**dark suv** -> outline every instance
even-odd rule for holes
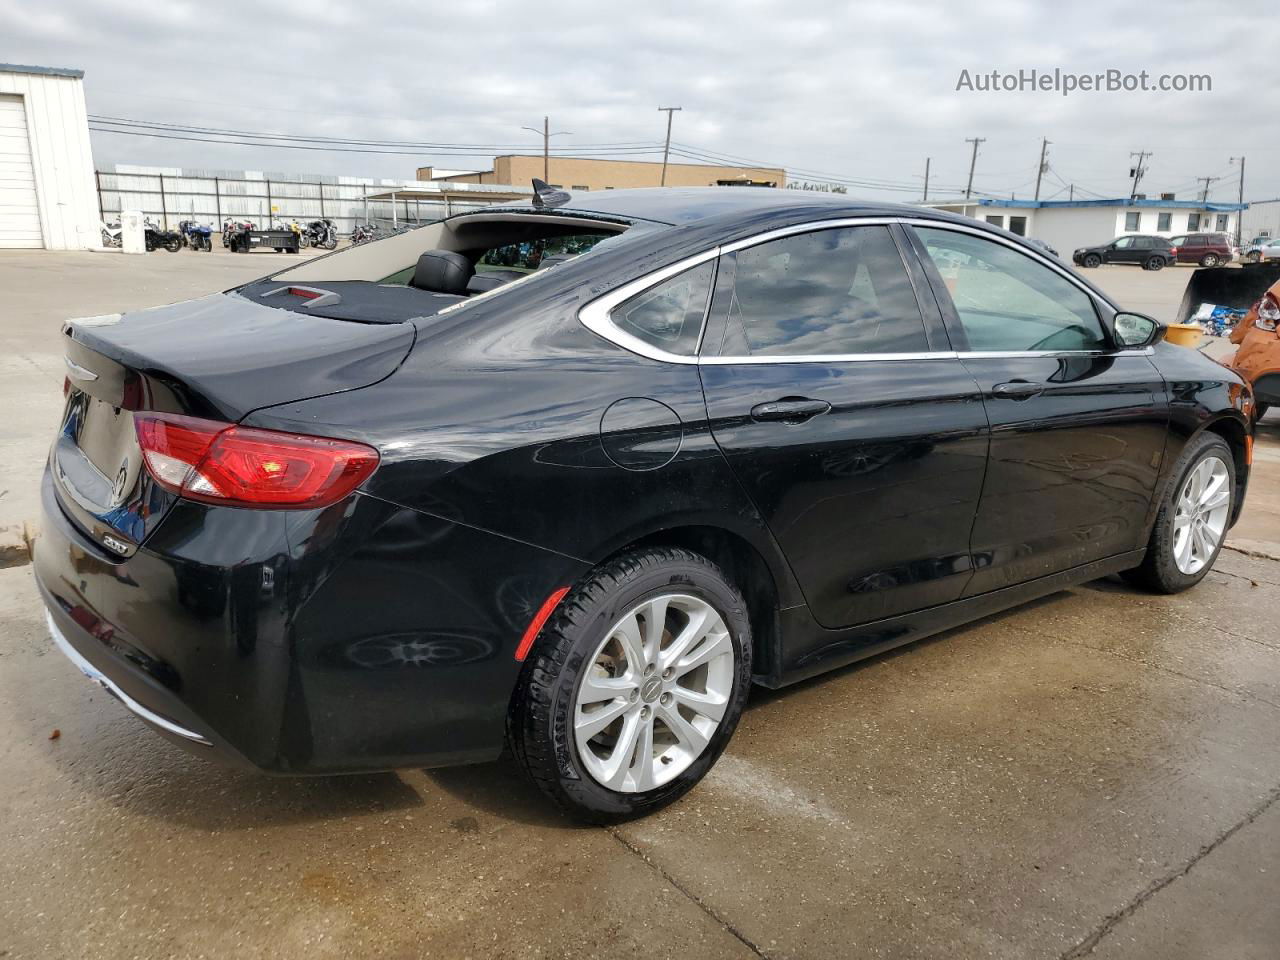
[[[1148,270],[1159,270],[1176,262],[1178,258],[1178,249],[1168,240],[1159,236],[1137,235],[1127,235],[1100,246],[1080,248],[1074,251],[1072,259],[1075,264],[1084,267],[1096,267],[1104,263],[1137,264]]]
[[[1176,248],[1176,260],[1181,263],[1196,263],[1203,267],[1212,267],[1231,262],[1235,257],[1236,251],[1229,235],[1220,233],[1192,233],[1171,238],[1169,242]]]

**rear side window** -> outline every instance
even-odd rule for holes
[[[954,304],[971,350],[1000,352],[1019,351],[1099,351],[1108,345],[1091,296],[1051,268],[1005,245],[978,236],[949,230],[915,228],[940,274]]]
[[[619,329],[655,347],[672,354],[691,356],[696,353],[715,269],[714,261],[709,261],[681,273],[621,303],[610,312],[610,319]]]
[[[736,272],[722,356],[796,356],[923,352],[929,349],[922,318],[911,283],[894,240],[886,226],[862,226],[800,233],[736,252]]]

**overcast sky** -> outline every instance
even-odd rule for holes
[[[983,136],[974,187],[993,194],[1031,196],[1042,135],[1052,140],[1042,198],[1067,196],[1063,183],[1075,183],[1083,195],[1128,195],[1129,151],[1152,151],[1143,191],[1197,197],[1196,177],[1217,176],[1210,198],[1235,200],[1238,170],[1228,158],[1246,155],[1246,200],[1280,197],[1280,120],[1275,99],[1276,29],[1258,9],[1236,4],[1181,3],[878,2],[844,5],[735,2],[731,4],[560,2],[367,3],[279,0],[267,3],[110,2],[106,0],[0,0],[0,61],[83,68],[90,113],[240,130],[440,143],[541,146],[539,138],[520,129],[550,114],[557,144],[660,143],[664,130],[658,105],[679,105],[673,140],[703,150],[901,188],[886,192],[855,186],[850,193],[912,200],[929,156],[935,197],[963,190],[970,156],[966,137]],[[412,156],[293,150],[94,133],[95,161],[413,178],[416,165],[483,169],[495,151],[486,147],[469,157],[426,152]],[[1021,68],[1089,73],[1108,70],[1210,74],[1211,93],[957,92],[961,70],[1015,72]]]

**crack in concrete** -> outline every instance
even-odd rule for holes
[[[1104,938],[1157,894],[1189,873],[1196,865],[1239,831],[1255,821],[1280,799],[1280,787],[1276,787],[1267,796],[1265,800],[1250,810],[1244,818],[1201,847],[1182,867],[1151,883],[1120,909],[1110,914],[1085,938],[1060,956],[1060,960],[1077,960],[1090,954]]]
[[[688,899],[710,918],[762,960],[770,960],[769,955],[758,945],[714,908],[691,891],[638,847],[622,835],[617,827],[605,827],[606,831],[622,846],[656,872],[668,883]]]

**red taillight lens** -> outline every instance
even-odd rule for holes
[[[358,486],[376,469],[380,457],[374,448],[355,442],[258,429],[176,415],[147,413],[135,415],[136,433],[149,472],[159,485],[188,499],[218,504],[264,508],[315,508],[335,503]]]
[[[1280,306],[1271,295],[1267,294],[1257,303],[1255,325],[1262,330],[1275,331],[1280,320]]]
[[[1169,251],[1171,255],[1176,256],[1178,252],[1178,247],[1170,247]]]

